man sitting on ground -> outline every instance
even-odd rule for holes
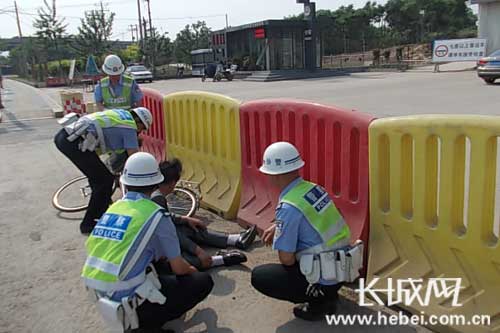
[[[178,216],[174,215],[173,219],[177,232],[183,257],[192,265],[199,270],[204,270],[209,268],[223,265],[228,266],[240,264],[247,261],[246,256],[241,252],[236,250],[226,251],[220,251],[214,256],[209,256],[198,244],[224,249],[229,246],[233,246],[241,250],[246,250],[253,242],[256,236],[257,231],[255,226],[248,229],[240,234],[228,234],[207,230],[206,226],[201,220],[192,217]],[[159,185],[159,189],[153,193],[152,200],[164,208],[168,210],[167,203],[165,197],[174,190],[176,184],[179,180],[182,172],[182,164],[177,158],[169,161],[164,161],[160,163],[160,170],[165,180]]]

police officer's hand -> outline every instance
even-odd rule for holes
[[[199,247],[197,247],[196,252],[196,254],[200,261],[204,269],[209,268],[212,266],[212,257]]]
[[[276,226],[276,224],[272,224],[269,228],[265,230],[263,234],[262,239],[265,245],[270,246],[272,245],[274,237]]]
[[[182,217],[183,221],[190,226],[193,230],[198,231],[202,230],[206,230],[207,227],[206,226],[200,219],[189,217]]]

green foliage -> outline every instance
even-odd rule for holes
[[[211,30],[207,27],[206,22],[202,21],[198,21],[198,22],[190,25],[186,25],[184,29],[178,33],[175,42],[174,47],[174,51],[175,57],[178,62],[190,64],[191,62],[191,56],[190,51],[197,49],[208,48],[210,43],[210,38]]]
[[[48,76],[68,76],[71,64],[71,60],[67,59],[64,59],[60,61],[52,61],[47,63],[48,71]],[[78,73],[83,73],[85,69],[85,62],[79,59],[80,60],[76,60],[75,67],[76,71],[80,72]]]
[[[354,52],[411,43],[429,42],[437,38],[456,38],[473,37],[477,36],[475,23],[477,19],[463,0],[390,0],[384,5],[380,5],[375,2],[368,2],[361,8],[354,8],[353,5],[343,6],[334,11],[328,10],[318,10],[317,17],[323,43],[324,54],[334,54]],[[284,19],[295,20],[303,19],[303,14],[287,17]]]
[[[58,57],[60,48],[64,42],[63,35],[65,34],[67,25],[64,21],[64,19],[58,19],[56,15],[56,4],[55,0],[52,1],[52,6],[50,6],[47,0],[44,0],[44,7],[38,9],[38,15],[33,24],[36,29],[37,42],[38,42],[43,52],[40,56],[42,61],[45,62],[49,60],[49,55],[52,48],[55,52],[55,56]],[[46,75],[47,67],[45,67],[44,75]]]
[[[426,41],[429,42],[433,38],[451,38],[458,37],[458,32],[467,29],[475,29],[476,17],[466,5],[465,1],[455,0],[389,0],[386,5],[386,19],[390,27],[400,32],[402,37],[403,41],[409,43]]]
[[[85,17],[81,21],[81,25],[78,29],[78,33],[73,47],[81,58],[85,58],[89,55],[93,55],[100,59],[109,53],[113,46],[112,40],[110,41],[115,13],[112,12],[107,15],[101,2],[100,9],[96,9],[85,12]]]
[[[10,57],[9,55],[10,65],[15,69],[17,74],[23,77],[27,78],[31,76],[32,79],[42,81],[43,79],[43,71],[38,70],[35,65],[43,62],[44,55],[39,43],[38,44],[34,38],[26,38],[20,46],[18,46],[10,51]]]
[[[139,46],[136,44],[131,44],[125,49],[117,52],[120,57],[124,63],[136,62],[140,61],[141,56],[141,52]]]
[[[169,37],[168,38],[166,33],[162,35],[159,34],[156,29],[153,28],[153,33],[147,36],[144,41],[144,47],[141,53],[146,57],[148,65],[155,71],[156,66],[169,63],[172,61],[173,55],[173,51],[174,47]]]

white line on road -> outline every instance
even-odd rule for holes
[[[54,117],[52,116],[47,116],[47,117],[29,118],[19,119],[3,121],[2,123],[7,124],[7,123],[22,122],[35,121],[39,120],[54,119]]]

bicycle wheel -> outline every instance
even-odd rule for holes
[[[53,196],[52,203],[55,208],[63,212],[78,212],[87,209],[89,202],[91,193],[91,189],[86,176],[81,176],[71,180],[64,184],[57,190]]]
[[[63,212],[68,212],[70,213],[83,211],[88,208],[90,197],[92,192],[86,176],[80,176],[73,179],[62,185],[54,194],[52,199],[52,203],[55,208]],[[118,186],[117,182],[114,182],[112,193],[115,193]]]
[[[175,188],[174,191],[166,196],[167,204],[170,212],[183,216],[186,216],[190,217],[194,215],[196,211],[199,207],[199,201],[195,193],[190,190],[182,188]]]

